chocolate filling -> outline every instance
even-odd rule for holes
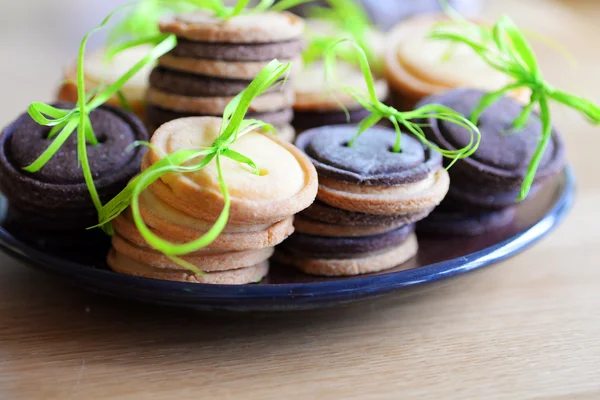
[[[311,258],[326,259],[337,259],[354,258],[391,249],[400,245],[406,241],[410,234],[414,232],[414,225],[408,225],[383,234],[365,237],[325,237],[309,235],[297,233],[293,235],[280,246],[285,250],[300,255]]]
[[[392,151],[396,138],[395,130],[378,127],[371,128],[360,136],[352,147],[347,145],[355,135],[358,128],[353,125],[338,125],[336,126],[326,126],[306,131],[297,138],[296,145],[311,158],[320,175],[354,184],[363,185],[391,186],[407,184],[421,181],[440,168],[442,164],[442,158],[440,154],[425,146],[417,140],[406,134],[402,135],[401,152],[397,153]]]
[[[242,62],[263,61],[270,61],[274,59],[289,60],[298,56],[305,48],[306,44],[304,40],[300,39],[281,42],[250,44],[220,43],[197,42],[178,37],[178,46],[169,53],[177,57],[194,58],[214,60]]]

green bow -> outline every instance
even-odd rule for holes
[[[552,135],[552,126],[549,101],[554,100],[582,113],[594,124],[600,123],[600,108],[589,100],[556,89],[544,80],[535,55],[525,37],[509,17],[503,17],[492,27],[481,26],[464,20],[459,24],[439,26],[431,32],[430,38],[440,40],[446,40],[467,45],[489,65],[493,68],[510,76],[515,81],[500,89],[485,95],[471,115],[471,121],[476,124],[484,111],[507,93],[516,89],[525,88],[531,91],[530,101],[524,108],[513,124],[515,131],[524,128],[536,106],[539,106],[539,114],[542,125],[542,135],[528,168],[518,199],[520,201],[526,198],[531,188],[538,168]]]
[[[430,104],[409,112],[401,112],[392,107],[385,104],[377,98],[374,79],[370,69],[367,57],[361,46],[347,39],[342,39],[328,50],[325,60],[326,76],[327,80],[335,79],[336,48],[343,44],[351,44],[355,51],[362,70],[367,88],[367,93],[358,88],[346,86],[338,88],[352,97],[371,113],[358,124],[358,130],[354,138],[350,141],[349,146],[353,146],[357,138],[363,133],[383,119],[389,120],[394,126],[396,133],[396,141],[392,151],[401,152],[401,126],[420,140],[425,145],[439,152],[445,157],[454,159],[449,166],[453,165],[457,160],[471,156],[478,148],[481,137],[480,133],[476,125],[455,111],[445,106],[437,104]],[[422,128],[422,121],[432,118],[447,121],[461,126],[469,130],[471,135],[469,144],[463,148],[455,150],[449,150],[441,148],[428,140]],[[343,110],[347,111],[342,105]]]
[[[259,171],[255,163],[247,157],[231,149],[231,145],[240,137],[257,129],[263,129],[274,133],[274,126],[261,121],[244,118],[253,99],[281,83],[280,77],[288,74],[292,63],[283,64],[275,59],[263,69],[246,89],[236,96],[227,106],[225,110],[219,136],[209,148],[181,150],[167,156],[151,166],[131,181],[126,188],[100,210],[100,225],[108,224],[130,205],[134,222],[142,236],[151,247],[169,257],[174,261],[198,274],[203,273],[179,257],[199,250],[209,245],[221,234],[227,223],[231,204],[230,195],[221,168],[221,157],[225,157],[249,166],[257,175]],[[168,173],[185,174],[201,170],[214,160],[216,164],[220,188],[224,201],[224,207],[211,229],[200,238],[185,244],[175,244],[165,240],[154,234],[143,221],[139,206],[139,197],[143,190]]]
[[[210,10],[214,12],[215,17],[226,20],[242,14],[246,14],[259,13],[269,11],[283,11],[298,5],[315,1],[313,0],[283,0],[276,3],[275,0],[260,0],[255,7],[248,8],[249,0],[240,0],[233,6],[226,6],[222,0],[183,0],[186,2],[197,7]]]

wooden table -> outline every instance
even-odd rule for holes
[[[600,399],[600,229],[600,191],[596,177],[600,132],[589,127],[575,114],[558,109],[555,118],[567,139],[570,158],[579,180],[578,204],[560,229],[530,251],[497,266],[452,281],[441,288],[412,298],[393,297],[338,310],[275,317],[214,319],[187,312],[127,303],[77,291],[1,255],[0,262],[0,399],[240,399]],[[70,30],[85,31],[89,26],[64,27],[46,2],[62,8],[84,2],[32,0],[0,5],[1,74],[0,119],[4,124],[26,108],[29,101],[47,99],[59,77],[61,64],[73,54],[79,37]],[[541,46],[540,55],[548,75],[557,86],[573,89],[599,102],[598,47],[600,4],[594,1],[495,0],[488,9],[489,16],[509,12],[519,23],[567,44],[580,63],[576,71],[548,47]],[[32,15],[29,10],[36,3],[44,9]]]

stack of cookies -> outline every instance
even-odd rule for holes
[[[98,216],[85,181],[78,150],[77,134],[73,133],[47,163],[35,173],[27,172],[23,169],[35,161],[54,141],[47,139],[51,128],[39,125],[25,112],[0,134],[0,188],[9,201],[8,220],[19,226],[27,240],[37,241],[38,236],[48,246],[76,247],[85,244],[88,236],[95,237],[94,231],[85,231],[89,227],[98,223]],[[90,113],[90,120],[98,141],[98,145],[87,145],[88,160],[101,201],[107,202],[122,190],[131,178],[138,173],[144,148],[131,148],[132,142],[148,140],[148,134],[144,125],[134,114],[112,106],[105,105]],[[56,103],[55,108],[70,110],[75,105],[68,103]],[[94,242],[90,241],[90,246],[94,246]]]
[[[439,208],[428,218],[420,224],[419,229],[430,233],[461,235],[476,235],[505,226],[512,222],[519,193],[533,155],[541,138],[542,126],[539,116],[532,114],[524,129],[514,131],[513,122],[522,113],[523,107],[512,98],[504,97],[485,110],[478,122],[481,138],[480,146],[472,156],[458,161],[450,170],[451,186],[447,197]],[[553,176],[563,169],[565,158],[565,149],[558,132],[554,132],[542,159],[531,190],[532,196]],[[424,131],[430,140],[443,149],[453,150],[469,143],[469,132],[462,127],[439,120],[431,119],[425,125]],[[437,96],[432,96],[422,101],[419,106],[433,103],[445,105],[468,117],[477,106],[485,92],[473,89],[456,89]]]
[[[357,132],[357,126],[341,125],[323,127],[306,131],[297,138],[297,146],[307,154],[315,166],[319,175],[319,189],[316,202],[298,216],[295,223],[296,233],[279,247],[278,257],[281,262],[293,265],[306,273],[315,275],[336,276],[356,275],[380,271],[396,267],[416,255],[418,246],[414,231],[414,223],[426,217],[445,197],[449,184],[449,176],[443,167],[441,155],[405,134],[402,139],[402,151],[398,153],[390,151],[396,139],[396,132],[390,129],[375,127],[366,131],[351,148],[348,144]]]
[[[119,216],[114,222],[116,233],[108,262],[113,270],[128,274],[167,280],[221,284],[244,284],[258,281],[268,273],[268,259],[273,253],[273,249],[293,232],[293,216],[308,207],[314,200],[317,190],[317,174],[309,159],[295,147],[271,135],[256,130],[239,138],[230,148],[254,160],[261,172],[257,176],[248,166],[226,158],[221,158],[221,169],[231,197],[230,218],[224,232],[208,247],[182,258],[206,273],[196,274],[149,247],[136,228],[128,211]],[[164,175],[143,192],[140,198],[140,210],[145,223],[159,236],[173,243],[187,243],[204,235],[217,219],[224,205],[224,200],[220,191],[216,164],[214,160],[208,166],[194,173]],[[185,149],[196,149],[211,146],[219,134],[222,119],[213,117],[191,117],[170,122],[161,126],[151,139],[152,148],[145,157],[142,166],[143,171],[170,154]]]
[[[221,116],[227,104],[238,94],[245,89],[260,71],[274,58],[282,62],[293,61],[295,69],[301,65],[300,55],[304,47],[303,33],[304,25],[302,19],[287,12],[268,12],[236,16],[226,21],[214,17],[209,11],[198,11],[193,13],[177,15],[161,22],[160,27],[162,32],[175,34],[178,38],[178,45],[174,50],[162,57],[150,77],[150,86],[147,96],[147,109],[146,118],[150,129],[154,130],[164,123],[179,118],[193,116]],[[275,126],[281,138],[291,141],[296,136],[290,124],[293,118],[294,90],[291,84],[283,84],[257,98],[250,107],[247,118],[259,119]]]

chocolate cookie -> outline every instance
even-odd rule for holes
[[[306,130],[329,125],[338,125],[348,123],[354,124],[359,122],[371,113],[365,109],[360,109],[358,110],[350,110],[348,115],[342,111],[322,112],[298,111],[295,112],[294,119],[292,123],[297,130]]]
[[[234,43],[200,42],[180,38],[176,47],[169,53],[177,57],[209,59],[214,60],[243,62],[246,61],[270,61],[274,59],[291,59],[295,57],[303,51],[306,45],[303,39],[299,39],[279,42],[265,43]]]
[[[517,196],[527,172],[529,164],[538,144],[542,130],[541,122],[536,115],[532,115],[527,124],[521,131],[515,132],[512,126],[513,122],[521,113],[522,106],[508,97],[504,97],[485,110],[478,123],[481,134],[481,142],[477,151],[469,158],[458,161],[449,171],[452,182],[449,197],[463,200],[471,205],[485,207],[505,207],[516,203]],[[469,132],[460,126],[430,118],[424,130],[428,138],[444,149],[452,150],[465,146],[469,140]],[[420,105],[435,103],[446,105],[469,118],[485,92],[471,89],[459,89],[425,99]],[[565,160],[565,149],[559,134],[555,131],[544,155],[534,181],[534,185],[540,185],[563,168]]]
[[[311,158],[320,175],[341,181],[361,185],[399,185],[417,182],[424,179],[435,170],[439,169],[442,163],[442,156],[408,135],[402,135],[402,152],[396,153],[391,151],[396,140],[396,132],[390,129],[374,127],[359,137],[352,148],[347,145],[356,133],[356,126],[337,125],[337,126],[326,126],[308,131],[298,137],[296,145]]]
[[[78,159],[76,133],[72,134],[50,161],[36,173],[28,173],[22,169],[32,163],[47,147],[51,142],[47,138],[49,128],[38,125],[28,114],[24,114],[6,128],[0,138],[0,187],[8,199],[11,207],[26,212],[33,218],[27,218],[38,227],[46,221],[51,229],[63,230],[82,229],[97,223],[96,213],[88,191]],[[116,195],[139,170],[144,147],[130,148],[130,144],[137,140],[149,140],[147,130],[136,116],[124,110],[110,106],[104,106],[90,113],[90,118],[99,142],[97,146],[87,145],[87,152],[96,187],[102,201],[107,201]],[[55,104],[56,107],[72,108],[71,104]]]
[[[437,210],[432,213],[429,217],[422,221],[417,226],[418,232],[436,236],[440,235],[445,236],[450,235],[471,236],[475,236],[507,226],[513,221],[515,214],[515,208],[511,207],[495,211],[479,212],[456,212]]]
[[[293,235],[279,247],[289,252],[312,258],[325,259],[331,258],[336,259],[355,258],[367,254],[380,252],[397,246],[403,243],[414,231],[414,225],[408,225],[393,231],[378,235],[363,237],[331,237],[307,235],[298,233]]]

